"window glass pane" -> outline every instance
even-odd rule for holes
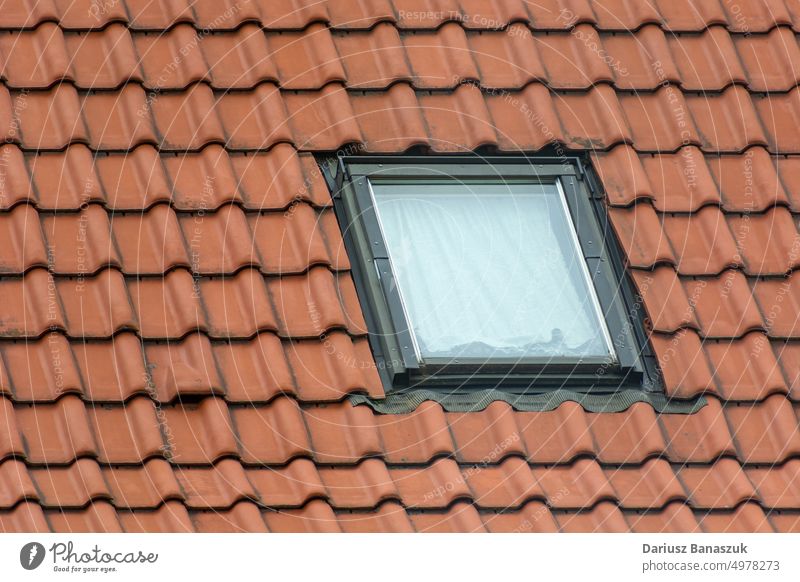
[[[526,357],[607,357],[612,354],[608,336],[561,193],[555,185],[529,184],[467,184],[456,182],[371,184],[379,218],[402,299],[422,359],[437,357],[515,358]]]

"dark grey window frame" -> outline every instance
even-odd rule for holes
[[[607,392],[633,388],[655,391],[660,389],[656,364],[645,332],[643,308],[622,262],[622,256],[608,219],[603,194],[587,160],[578,157],[556,158],[514,155],[504,156],[453,155],[441,156],[356,156],[325,157],[319,161],[333,197],[335,213],[341,228],[357,291],[365,315],[371,348],[387,391],[418,388],[452,390],[478,390],[492,388],[517,393],[534,393],[566,388],[576,391]],[[616,362],[596,358],[570,359],[566,358],[478,359],[471,358],[418,360],[386,248],[367,181],[422,179],[427,181],[452,178],[471,180],[519,180],[547,183],[560,183],[616,355]]]

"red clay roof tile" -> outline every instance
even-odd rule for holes
[[[800,332],[800,322],[797,310],[800,306],[800,275],[796,275],[796,271],[784,278],[763,279],[753,282],[753,294],[763,316],[764,324],[770,336],[786,338],[797,337]]]
[[[525,504],[521,511],[510,511],[499,513],[483,513],[482,517],[487,530],[494,533],[522,533],[543,532],[552,533],[558,531],[558,525],[552,513],[544,503],[536,499]]]
[[[400,500],[400,495],[385,464],[381,461],[376,459],[368,459],[354,467],[342,467],[320,468],[319,474],[332,505],[338,508],[345,508],[356,509],[361,508],[368,509],[376,507],[382,502],[389,499]]]
[[[730,211],[747,212],[760,212],[774,205],[788,205],[789,200],[776,170],[786,168],[789,163],[783,160],[774,162],[765,148],[755,147],[746,151],[743,155],[723,156],[710,160],[709,167],[719,187],[723,208]]]
[[[700,34],[670,35],[668,41],[674,63],[679,73],[679,81],[683,90],[690,91],[719,91],[734,83],[741,84],[747,83],[747,78],[737,54],[736,46],[730,34],[722,26],[713,26]]]
[[[598,504],[593,508],[578,512],[571,512],[555,514],[559,524],[560,531],[567,533],[612,533],[629,531],[629,527],[622,512],[614,503],[606,501]]]
[[[679,273],[683,275],[705,275],[718,274],[729,268],[743,266],[743,260],[735,241],[735,225],[715,206],[707,206],[691,214],[665,216],[663,220],[664,231],[677,259],[676,266]]]
[[[690,145],[681,148],[676,154],[661,154],[641,157],[641,162],[648,177],[654,200],[653,204],[659,210],[667,212],[690,212],[707,205],[720,203],[720,195],[703,154],[696,146]]]
[[[727,218],[735,237],[749,273],[755,275],[783,275],[799,265],[800,260],[797,256],[797,251],[800,247],[800,237],[795,218],[786,208],[775,208],[762,215],[758,214],[732,215]]]
[[[426,463],[438,456],[451,455],[455,449],[449,428],[459,426],[458,422],[450,423],[446,414],[438,403],[428,401],[423,403],[413,412],[403,415],[377,415],[374,420],[379,429],[384,448],[383,458],[389,463]]]
[[[666,393],[671,396],[681,398],[687,398],[714,388],[709,362],[700,339],[694,330],[683,329],[672,335],[655,333],[650,336],[650,340],[656,354],[665,385]]]
[[[399,533],[409,533],[414,531],[411,521],[404,508],[397,503],[391,501],[382,504],[376,509],[368,513],[360,512],[339,512],[336,517],[342,530],[349,533],[392,532]]]
[[[21,273],[34,266],[48,266],[48,254],[39,221],[39,215],[33,207],[27,204],[22,204],[15,207],[8,213],[0,214],[0,273],[6,274]]]
[[[609,210],[609,215],[620,243],[627,256],[630,265],[634,267],[647,268],[660,263],[676,264],[676,261],[665,231],[669,219],[665,219],[663,228],[660,219],[650,203],[642,203],[626,209],[613,208]]]
[[[739,270],[728,270],[718,277],[683,281],[684,288],[695,316],[700,325],[700,333],[705,337],[713,337],[726,338],[739,337],[750,331],[764,329],[764,325],[745,277]]]
[[[621,505],[626,508],[647,509],[656,509],[666,506],[670,501],[686,499],[686,493],[669,463],[662,459],[652,459],[637,468],[609,468],[604,470],[606,477],[616,493]],[[683,475],[682,470],[679,475]]]
[[[344,82],[346,77],[329,29],[325,26],[316,22],[301,32],[267,36],[269,54],[279,73],[281,87],[288,89],[300,89],[319,88],[331,82],[337,81]]]
[[[306,427],[306,413],[301,411],[296,401],[287,397],[278,397],[265,406],[253,406],[232,408],[231,412],[243,462],[249,463],[270,464],[282,464],[293,458],[303,455],[308,455],[312,449],[308,431]]]
[[[23,461],[12,459],[8,459],[0,463],[0,484],[2,484],[2,488],[0,488],[0,507],[6,508],[14,507],[20,502],[24,500],[40,501],[41,496],[34,483],[27,467]]]
[[[69,214],[41,214],[41,224],[48,250],[48,267],[53,273],[79,275],[85,275],[98,272],[101,268],[109,266],[121,266],[117,250],[112,239],[108,213],[98,204],[85,205],[81,212]]]
[[[370,408],[363,406],[354,406],[347,402],[332,404],[326,404],[304,409],[304,418],[310,438],[315,460],[321,463],[354,464],[366,457],[380,454],[383,448],[380,439],[380,434],[375,425]]]
[[[699,519],[702,529],[708,533],[770,533],[774,530],[762,508],[754,503],[745,503],[729,513],[708,513]]]

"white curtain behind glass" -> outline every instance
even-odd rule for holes
[[[605,356],[609,354],[607,340],[588,285],[561,198],[556,186],[535,184],[467,184],[451,182],[444,184],[373,184],[373,191],[390,258],[421,355],[425,357],[500,357]]]

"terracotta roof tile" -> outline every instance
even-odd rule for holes
[[[419,88],[449,88],[464,80],[477,80],[479,77],[474,59],[463,27],[456,23],[450,22],[435,31],[429,32],[408,33],[403,36],[405,54],[414,76],[414,85]]]
[[[410,517],[417,532],[429,533],[482,532],[486,530],[480,515],[473,506],[465,502],[455,503],[449,508],[442,512],[432,512],[412,513]]]
[[[787,167],[789,162],[782,160],[773,162],[772,158],[765,148],[755,147],[747,150],[743,155],[724,156],[711,160],[709,167],[719,187],[723,208],[732,211],[745,212],[762,211],[774,205],[789,205],[789,200],[786,190],[779,179],[777,171]]]
[[[625,144],[615,147],[607,152],[596,151],[591,154],[594,168],[598,173],[610,205],[627,206],[638,200],[647,199],[653,199],[653,189],[641,159],[629,145]]]
[[[764,334],[758,332],[747,335],[739,340],[725,341],[708,341],[703,344],[712,367],[717,385],[717,392],[724,398],[732,400],[761,400],[773,393],[788,391],[768,339]]]
[[[41,226],[45,237],[48,250],[48,267],[52,272],[62,274],[78,274],[83,275],[95,273],[105,266],[120,266],[120,260],[112,239],[108,215],[102,207],[96,204],[86,205],[82,212],[69,214],[41,214]],[[77,248],[72,245],[73,241],[78,241]]]
[[[718,277],[688,281],[684,281],[686,296],[690,298],[690,304],[700,326],[700,332],[702,336],[724,338],[739,337],[750,331],[763,329],[764,325],[745,277],[740,271],[728,270]]]
[[[795,511],[790,511],[784,512],[776,511],[770,513],[769,517],[772,525],[777,532],[782,533],[797,533],[800,529],[800,514]]]
[[[193,511],[189,516],[196,531],[212,533],[257,532],[264,533],[269,531],[259,508],[253,503],[249,501],[241,501],[228,510]]]
[[[56,24],[49,22],[35,29],[8,34],[4,34],[0,40],[0,69],[4,72],[0,74],[7,82],[9,87],[20,88],[45,88],[57,81],[69,76],[70,63],[68,59],[68,52],[62,29]]]
[[[101,184],[106,193],[104,201],[108,207],[123,210],[141,210],[162,201],[170,201],[170,188],[161,161],[156,150],[150,146],[142,146],[129,153],[96,157],[94,163],[98,178],[94,179],[90,174],[80,186],[81,196],[86,197],[82,192],[87,186],[92,187],[96,184]],[[72,146],[66,151],[71,152],[76,146]],[[73,208],[80,204],[69,206]]]
[[[207,377],[211,379],[210,386],[217,382],[216,369],[224,379],[225,395],[230,402],[267,402],[279,393],[291,393],[296,391],[295,382],[280,340],[274,333],[262,333],[248,341],[216,342],[212,345],[213,357],[208,359],[202,358],[202,367],[196,367],[198,371],[208,370],[207,375],[197,376],[198,380]],[[203,335],[197,334],[198,341],[202,341]],[[187,377],[192,378],[193,374],[189,373]]]
[[[7,337],[35,337],[41,335],[47,329],[66,329],[66,322],[63,309],[58,298],[53,277],[45,269],[37,268],[28,272],[23,278],[5,279],[0,280],[0,289],[5,300],[0,304],[0,333]]]
[[[734,405],[726,408],[725,415],[730,427],[731,433],[735,438],[740,459],[744,462],[753,463],[767,463],[780,462],[790,456],[796,455],[800,447],[800,432],[795,414],[789,401],[783,396],[779,394],[771,396],[758,406],[742,406]]]
[[[485,466],[479,465],[462,469],[462,475],[472,493],[476,504],[482,508],[496,508],[500,509],[518,507],[534,497],[544,500],[548,497],[542,486],[525,460],[518,457],[511,457],[494,466]],[[548,501],[554,505],[558,505],[559,499],[551,497]]]
[[[514,411],[507,403],[495,402],[488,405],[483,411],[472,413],[449,413],[445,415],[446,422],[437,427],[436,434],[449,438],[448,429],[452,435],[452,440],[455,444],[456,457],[460,461],[494,463],[512,454],[527,455],[523,438],[525,428],[529,428],[534,421],[530,419],[521,419],[522,429],[518,424]],[[546,421],[548,416],[543,416],[541,420]],[[452,447],[451,442],[447,442],[448,447]]]
[[[758,494],[761,501],[766,507],[775,508],[793,508],[797,506],[800,495],[797,478],[800,467],[800,461],[793,459],[780,466],[752,468],[748,468],[744,471]]]
[[[558,525],[553,515],[546,505],[540,501],[534,500],[525,504],[521,511],[511,511],[499,513],[483,513],[482,517],[487,530],[493,533],[517,533],[540,532],[554,533],[558,531]]]
[[[795,88],[787,93],[753,95],[752,100],[761,119],[768,145],[771,151],[778,153],[786,153],[796,151],[800,146],[800,138],[788,129],[800,119],[800,92]]]
[[[451,95],[435,93],[418,95],[419,104],[428,128],[432,147],[438,151],[457,151],[472,150],[484,145],[496,144],[497,140],[493,123],[485,101],[479,89],[470,83],[459,87]]]
[[[736,226],[732,219],[726,220],[726,216],[715,206],[707,206],[692,214],[664,217],[664,230],[677,258],[677,271],[683,275],[695,275],[718,274],[729,268],[743,266],[742,256],[735,242]]]
[[[179,397],[203,395],[223,394],[222,382],[217,372],[210,342],[204,334],[197,333],[187,336],[184,340],[150,343],[145,347],[148,387],[151,397],[157,397],[160,402],[170,402]]]
[[[677,35],[670,35],[668,42],[675,66],[679,72],[679,79],[682,89],[689,91],[718,91],[734,83],[747,84],[747,78],[737,54],[736,46],[730,34],[722,26],[713,26],[701,34]]]
[[[631,530],[637,533],[666,533],[693,532],[700,531],[698,521],[691,509],[680,501],[669,503],[663,510],[655,511],[640,512],[626,515]]]
[[[124,531],[119,516],[113,506],[108,501],[97,501],[83,509],[73,510],[65,510],[55,509],[47,512],[47,519],[53,529],[60,531],[75,533],[101,532],[106,533],[120,533]]]
[[[38,503],[32,502],[24,502],[9,510],[0,510],[0,531],[5,533],[20,532],[47,532],[52,530],[46,520],[42,507]]]
[[[505,439],[498,442],[504,444],[506,450],[501,450],[499,456],[505,456],[506,452],[514,452],[524,446],[529,457],[537,462],[550,463],[567,462],[576,457],[588,453],[594,449],[588,425],[588,417],[581,408],[572,403],[566,402],[550,413],[526,413],[516,417],[517,428],[522,438],[521,443],[514,440],[517,432],[509,433]],[[505,417],[506,423],[512,420],[508,409],[502,410],[497,404],[492,420],[502,430],[503,425],[500,421]],[[489,425],[491,430],[495,426]]]
[[[713,397],[709,397],[707,405],[696,414],[691,416],[669,415],[661,415],[658,420],[666,441],[668,456],[671,461],[678,462],[709,462],[723,455],[737,455],[732,430],[728,428],[727,418],[729,410],[723,408],[719,400]],[[759,412],[763,405],[758,405]]]
[[[269,59],[261,58],[267,62],[271,62],[278,70],[281,87],[288,89],[300,89],[319,88],[333,81],[345,82],[345,73],[329,30],[326,26],[316,23],[298,33],[291,32],[278,35],[268,35],[267,40]]]
[[[629,527],[622,512],[613,503],[606,501],[598,504],[590,509],[578,512],[560,513],[556,515],[560,531],[567,533],[611,533],[628,531]]]
[[[2,490],[0,490],[0,507],[5,508],[11,508],[17,505],[21,501],[26,500],[39,501],[41,496],[34,483],[27,467],[23,461],[12,459],[8,459],[0,463],[0,482],[2,485]]]
[[[800,305],[800,276],[793,273],[784,278],[758,280],[753,285],[753,293],[763,316],[764,323],[771,337],[782,337],[786,338],[798,336],[800,325],[796,310]]]
[[[47,266],[48,260],[46,247],[39,222],[38,214],[30,205],[22,204],[15,207],[10,213],[0,214],[0,273],[21,273],[33,266]]]
[[[64,77],[72,79],[78,87],[87,89],[104,88],[115,88],[127,81],[142,81],[144,77],[133,39],[128,30],[121,24],[113,24],[101,31],[86,33],[64,33],[67,54],[71,55]]]
[[[703,149],[711,151],[738,152],[752,145],[766,145],[773,142],[768,141],[768,134],[761,128],[765,116],[762,108],[758,114],[753,100],[746,90],[738,86],[734,86],[718,94],[694,95],[687,95],[686,104],[697,128],[700,144]],[[761,121],[758,119],[761,112]],[[761,108],[762,103],[757,102]]]
[[[564,134],[550,93],[544,85],[534,82],[518,93],[490,95],[486,97],[486,104],[494,121],[498,144],[503,150],[514,151],[530,149],[537,150],[547,145],[565,142]]]
[[[349,143],[362,141],[362,137],[349,97],[344,88],[335,83],[327,85],[318,92],[287,94],[284,99],[290,124],[293,132],[292,140],[298,149],[311,150],[335,150]]]
[[[512,88],[523,87],[533,80],[543,80],[547,78],[545,70],[534,44],[534,38],[527,26],[521,23],[512,23],[506,31],[484,32],[468,35],[470,49],[475,60],[480,74],[477,78],[483,86],[495,88]]]
[[[147,397],[139,396],[127,402],[124,406],[108,405],[95,406],[87,412],[97,444],[97,454],[100,461],[115,464],[130,464],[139,463],[150,457],[175,456],[174,451],[166,447],[173,445],[173,433],[167,432],[165,445],[163,433],[164,421],[160,419],[162,414]],[[81,450],[75,450],[75,456],[79,455]],[[59,400],[59,404],[68,398]]]
[[[645,268],[661,263],[675,264],[676,261],[665,232],[667,220],[663,226],[660,219],[650,203],[642,203],[627,209],[610,209],[609,214],[618,238],[631,266]]]
[[[634,130],[629,129],[630,115],[625,101],[617,96],[613,90],[605,84],[594,87],[585,95],[566,93],[554,96],[554,103],[563,127],[565,144],[569,147],[581,149],[605,149],[622,142],[628,142],[634,139],[639,140]]]
[[[281,141],[292,141],[286,122],[287,112],[277,88],[272,83],[263,83],[251,92],[233,92],[224,94],[217,102],[216,109],[225,131],[226,143],[229,147],[236,149],[254,149],[265,148]]]
[[[341,529],[331,507],[324,501],[317,499],[311,501],[300,509],[279,510],[264,512],[264,518],[271,532],[312,532],[323,533],[340,532]]]
[[[95,277],[68,279],[57,279],[56,289],[66,317],[68,335],[75,337],[90,338],[106,338],[123,329],[138,330],[139,326],[131,304],[128,298],[124,278],[118,270],[108,269],[101,272]]]
[[[581,88],[585,89],[602,82],[613,82],[614,78],[613,73],[606,60],[600,57],[599,51],[591,49],[603,45],[595,28],[587,24],[579,24],[568,33],[558,33],[536,37],[535,45],[546,71],[546,78],[552,86],[564,89]]]
[[[111,495],[100,468],[96,461],[88,459],[79,459],[72,465],[65,467],[50,467],[42,469],[31,469],[31,476],[35,482],[37,488],[41,493],[41,501],[44,505],[65,508],[77,508],[85,506],[89,502],[102,499],[111,501]]]
[[[282,464],[295,457],[309,454],[312,448],[308,430],[305,425],[308,421],[307,413],[302,412],[295,401],[287,397],[278,397],[265,406],[238,407],[230,409],[243,461],[249,463],[270,464]]]
[[[387,87],[397,80],[412,81],[412,74],[398,30],[394,25],[384,22],[376,25],[374,29],[368,32],[353,32],[334,34],[333,38],[346,78],[348,87],[362,89]]]
[[[430,401],[421,404],[414,412],[403,415],[386,415],[376,416],[374,420],[379,429],[384,448],[384,458],[387,462],[398,463],[425,463],[440,455],[451,455],[454,451],[454,442],[450,432],[450,427],[464,426],[464,422],[450,421],[439,404]],[[478,457],[466,455],[471,460]]]
[[[648,323],[655,331],[673,332],[683,327],[699,328],[692,309],[689,299],[672,267],[659,267],[652,271],[633,270],[632,274],[649,317]]]
[[[795,217],[785,208],[776,208],[762,215],[729,216],[728,220],[744,259],[749,273],[759,275],[782,275],[800,265],[800,261],[797,256],[797,250],[800,246],[800,237]]]
[[[657,151],[672,152],[678,150],[681,146],[694,145],[706,145],[701,142],[695,123],[690,115],[686,96],[675,87],[669,85],[661,88],[652,93],[631,93],[619,95],[619,105],[625,113],[634,145],[638,151],[657,152]]]
[[[119,519],[125,532],[132,533],[159,532],[166,533],[188,533],[196,531],[185,506],[176,501],[169,501],[156,510],[134,512],[126,511],[117,512]]]
[[[675,334],[670,335],[662,334],[651,334],[650,340],[658,359],[666,389],[668,395],[680,398],[690,397],[714,388],[710,366],[708,359],[703,348],[704,344],[694,330],[683,329]]]
[[[340,526],[344,532],[355,533],[383,532],[409,533],[414,531],[411,521],[405,510],[396,502],[386,502],[375,510],[368,513],[360,512],[339,512],[336,516]]]
[[[232,459],[222,459],[211,468],[184,468],[176,469],[175,476],[181,489],[185,493],[185,504],[191,508],[226,508],[243,499],[255,499],[257,495],[256,491],[240,463]]]
[[[129,466],[109,467],[103,468],[103,474],[117,506],[127,508],[155,508],[171,500],[183,501],[185,496],[176,478],[176,474],[165,459],[152,459],[139,466]]]
[[[661,459],[653,459],[637,468],[625,468],[605,469],[604,472],[622,506],[626,508],[647,509],[656,509],[666,506],[670,501],[686,499],[686,493],[669,463]],[[683,470],[678,474],[683,477]]]
[[[731,509],[743,502],[755,498],[756,491],[738,463],[731,459],[721,459],[711,466],[695,467],[685,467],[680,470],[679,477],[690,497],[689,502],[695,507],[714,509]]]
[[[67,339],[56,331],[34,341],[23,341],[15,340],[4,342],[0,348],[4,360],[3,371],[3,391],[19,402],[48,401],[56,400],[61,394],[71,392],[82,393],[83,387],[78,369]]]
[[[709,513],[701,517],[699,521],[703,530],[708,533],[770,533],[775,531],[764,512],[756,503],[746,503],[731,512],[721,513]]]
[[[707,162],[702,153],[697,147],[690,145],[682,147],[677,153],[641,156],[641,162],[648,177],[654,200],[654,206],[659,210],[667,212],[688,212],[696,210],[705,205],[720,203],[720,196]]]
[[[94,401],[102,401],[115,402],[127,400],[132,395],[146,392],[149,388],[148,379],[142,347],[137,337],[132,333],[119,333],[108,341],[74,342],[70,344],[74,358],[80,371],[86,397]],[[48,339],[48,348],[53,366],[61,366],[62,370],[68,370],[69,348],[63,345],[59,346],[54,340],[62,336],[51,335]],[[62,377],[56,374],[56,388],[67,385],[65,381],[66,373]],[[53,351],[57,345],[59,350]]]
[[[338,508],[363,508],[367,509],[375,507],[385,500],[390,499],[399,500],[400,495],[384,463],[376,459],[367,459],[355,467],[323,468],[318,471],[332,504]]]
[[[597,414],[586,414],[593,442],[597,450],[596,455],[605,462],[614,463],[642,463],[646,458],[662,453],[666,450],[671,459],[674,453],[670,450],[671,442],[665,438],[663,429],[659,428],[659,421],[665,417],[656,415],[651,407],[637,403],[624,412],[617,415]]]
[[[383,449],[380,439],[380,434],[372,418],[372,413],[368,407],[354,406],[347,402],[321,405],[305,409],[304,418],[310,438],[315,460],[322,463],[353,464],[368,456],[378,455]]]

